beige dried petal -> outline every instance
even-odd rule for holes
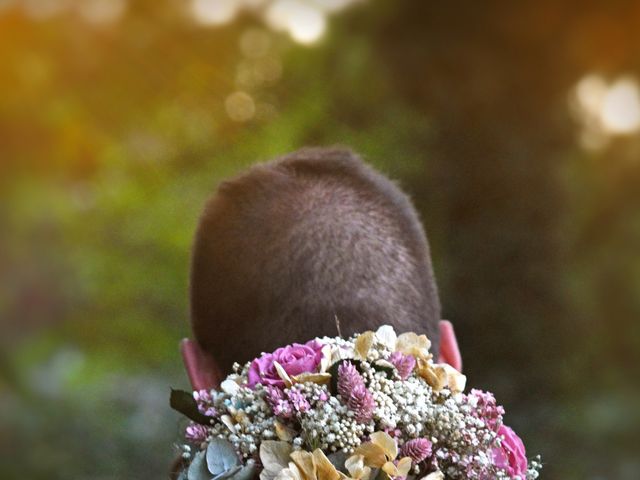
[[[389,477],[393,478],[398,476],[399,474],[398,470],[395,464],[394,463],[389,461],[385,463],[382,467],[382,469],[388,476]]]
[[[332,364],[332,346],[327,344],[323,346],[321,350],[322,352],[322,358],[320,364],[320,370],[319,368],[320,373],[325,373]]]
[[[369,480],[371,473],[371,468],[364,465],[364,455],[351,455],[345,462],[345,467],[349,473],[351,478],[357,480]]]
[[[281,470],[274,478],[274,480],[316,480],[314,479],[306,479],[295,464],[292,462],[290,462],[288,467]]]
[[[388,460],[393,460],[397,457],[398,453],[398,449],[397,445],[395,441],[390,435],[385,432],[378,431],[371,434],[370,436],[371,442],[379,446],[384,452]]]
[[[331,374],[327,373],[303,373],[296,376],[291,377],[292,383],[304,383],[308,382],[322,385],[330,382],[331,378]]]
[[[279,440],[283,441],[288,442],[292,441],[295,436],[295,431],[276,420],[274,423],[276,434]]]
[[[397,336],[392,326],[388,325],[383,325],[377,330],[375,335],[378,341],[388,348],[389,350],[394,351],[396,346]]]
[[[378,360],[374,362],[374,365],[386,368],[395,369],[395,366],[390,362],[386,360]]]
[[[355,356],[355,352],[352,347],[340,346],[332,346],[331,355],[330,366],[340,361],[340,360],[344,360],[353,359]]]
[[[287,468],[289,463],[289,457],[293,447],[287,442],[270,440],[266,440],[261,443],[259,454],[260,460],[263,465],[263,470],[260,475],[260,480],[273,480],[282,470]]]
[[[442,368],[445,373],[447,377],[447,385],[453,393],[461,393],[464,389],[466,385],[466,376],[457,370],[449,364],[437,364]]]
[[[412,332],[407,332],[398,336],[396,343],[396,350],[406,355],[412,355],[417,358],[427,359],[431,357],[429,350],[431,343],[425,335],[418,335]]]
[[[317,480],[340,480],[343,476],[328,459],[321,449],[316,449],[313,453],[313,457],[316,470],[316,476]]]
[[[438,392],[448,385],[448,377],[445,370],[439,366],[432,364],[432,363],[419,360],[417,370],[418,375],[425,379],[427,383],[431,386],[434,391]]]
[[[230,415],[222,415],[220,418],[221,422],[233,433],[236,433],[236,429],[233,421]]]
[[[251,422],[248,416],[245,411],[241,410],[238,410],[233,414],[232,419],[234,420],[235,424],[249,425]]]
[[[354,342],[356,355],[360,360],[366,360],[369,351],[374,341],[375,337],[374,332],[370,331],[366,331],[358,336]]]
[[[385,452],[380,446],[371,442],[366,442],[357,447],[354,453],[356,455],[361,455],[364,457],[364,461],[366,465],[372,467],[379,468],[386,463],[387,459]]]
[[[312,453],[301,450],[291,452],[290,457],[298,468],[300,472],[305,480],[316,480],[316,467],[314,461],[314,457]]]
[[[222,391],[230,395],[234,395],[237,394],[240,389],[240,387],[237,382],[231,379],[225,379],[220,385]]]
[[[283,367],[276,361],[274,361],[273,364],[278,374],[285,384],[287,388],[291,387],[292,383],[293,383],[291,379]]]
[[[406,477],[410,471],[412,462],[410,457],[402,457],[404,458],[400,459],[397,465],[398,476],[402,477]]]

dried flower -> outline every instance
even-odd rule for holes
[[[427,458],[431,456],[432,452],[432,442],[425,438],[420,438],[411,440],[404,444],[402,448],[402,455],[405,456],[410,457],[415,464],[419,463],[423,461]]]
[[[306,344],[286,347],[243,366],[238,365],[217,391],[197,391],[192,394],[199,411],[209,417],[206,425],[191,423],[185,432],[184,454],[194,471],[201,467],[209,469],[208,460],[220,463],[220,451],[224,451],[229,464],[215,467],[231,480],[242,480],[259,471],[261,480],[367,480],[380,470],[392,480],[404,480],[409,475],[425,480],[475,480],[537,480],[541,466],[540,459],[527,460],[521,440],[501,423],[504,410],[490,393],[477,390],[462,394],[466,377],[446,364],[434,364],[428,351],[429,341],[425,336],[408,333],[397,336],[391,327],[383,326],[376,331],[347,339],[323,337]],[[330,381],[337,362],[336,393],[331,390]]]
[[[364,386],[364,380],[354,365],[351,362],[347,361],[341,364],[338,368],[338,383],[337,388],[338,392],[345,401],[348,399],[352,391],[358,386]]]
[[[287,396],[291,404],[296,412],[300,413],[304,413],[310,409],[310,405],[308,401],[304,395],[298,390],[293,388],[287,391]]]
[[[207,430],[205,426],[197,424],[191,424],[186,428],[185,433],[185,437],[189,440],[195,442],[203,442],[207,437]]]
[[[376,405],[372,395],[364,385],[357,385],[351,392],[348,398],[347,403],[349,409],[355,413],[356,420],[362,423],[367,422],[371,419]]]
[[[389,358],[390,363],[392,363],[396,369],[401,379],[406,380],[410,375],[412,373],[416,363],[415,357],[411,355],[406,355],[400,352],[394,352]]]
[[[289,401],[285,396],[284,392],[275,386],[268,385],[266,388],[266,395],[265,399],[270,406],[274,414],[279,417],[286,418],[290,418],[293,413],[293,407]]]
[[[285,347],[279,348],[270,354],[266,353],[260,357],[253,360],[247,373],[247,384],[250,388],[254,388],[258,384],[277,386],[284,387],[285,383],[278,371],[277,366],[280,366],[288,376],[293,376],[309,372],[317,372],[324,355],[322,351],[324,345],[316,340],[312,340],[303,345],[295,343]]]

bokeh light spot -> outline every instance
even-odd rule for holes
[[[635,80],[628,78],[624,78],[615,82],[607,91],[603,99],[602,108],[602,119],[603,125],[609,132],[622,134],[636,132],[640,127],[640,96],[638,88],[638,84]]]
[[[266,19],[272,28],[279,30],[286,30],[296,42],[304,44],[310,44],[315,42],[320,39],[326,30],[327,22],[325,13],[313,5],[294,0],[278,0],[271,5],[266,14]]]
[[[225,101],[225,108],[228,115],[232,120],[240,122],[248,121],[253,118],[256,112],[256,108],[255,103],[252,97],[246,93],[241,91],[237,91],[228,96]]]
[[[90,23],[95,24],[107,24],[112,23],[120,19],[126,11],[128,5],[126,0],[85,0],[77,5],[78,11],[83,18]]]
[[[629,76],[622,76],[612,82],[607,82],[601,75],[590,74],[585,76],[576,84],[570,96],[570,104],[572,113],[582,127],[579,137],[580,142],[583,147],[590,150],[598,150],[607,146],[613,136],[633,134],[640,130],[640,88],[636,79]]]
[[[268,32],[262,29],[252,28],[254,29],[249,29],[243,33],[240,39],[240,48],[242,52],[246,57],[253,58],[261,57],[267,54],[271,46],[271,38]]]
[[[192,0],[192,13],[196,21],[204,25],[220,25],[231,21],[236,15],[240,5],[237,0]]]

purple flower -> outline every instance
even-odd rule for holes
[[[364,386],[364,380],[354,365],[350,362],[346,361],[339,365],[338,370],[338,380],[337,389],[344,401],[347,401],[353,390],[358,386]]]
[[[492,393],[483,391],[476,389],[472,389],[466,397],[466,403],[473,407],[472,415],[482,420],[489,429],[497,433],[499,428],[502,424],[502,417],[505,412],[503,407],[497,404],[496,400]]]
[[[389,362],[393,364],[402,380],[406,380],[412,372],[416,364],[415,356],[409,355],[405,355],[400,352],[394,352],[389,358]]]
[[[275,367],[274,362],[278,362],[283,368],[288,375],[293,376],[308,372],[317,372],[320,363],[322,359],[322,344],[315,339],[303,345],[295,343],[285,347],[280,348],[270,354],[265,353],[260,357],[253,360],[249,368],[248,375],[248,387],[253,388],[258,384],[277,386],[283,388],[285,384],[278,374]]]
[[[287,392],[288,398],[293,407],[296,412],[301,413],[308,411],[311,407],[308,401],[302,392],[296,389],[292,389]]]
[[[265,399],[272,409],[273,413],[277,416],[284,418],[290,418],[293,413],[293,407],[289,401],[285,396],[282,390],[276,387],[269,385],[266,388],[267,391]]]
[[[352,363],[347,361],[342,363],[338,368],[338,379],[337,390],[343,401],[355,414],[355,417],[358,422],[366,422],[371,419],[376,405],[372,395],[366,387],[363,378]]]
[[[419,463],[431,456],[432,452],[432,442],[425,438],[419,438],[408,441],[404,444],[402,448],[402,456],[406,456],[410,457],[415,464]]]
[[[371,420],[376,405],[372,395],[367,388],[363,384],[355,387],[350,394],[347,401],[348,408],[355,413],[355,417],[356,421],[363,423]]]
[[[206,440],[207,436],[207,430],[205,426],[197,424],[191,424],[186,428],[185,435],[186,438],[194,442],[202,442]]]
[[[206,390],[197,390],[193,392],[193,396],[197,403],[208,403],[212,401],[212,398],[210,392]]]
[[[525,449],[523,442],[512,429],[502,424],[498,430],[498,434],[502,439],[500,446],[492,448],[492,456],[494,465],[503,470],[511,477],[518,476],[524,478],[528,467]]]

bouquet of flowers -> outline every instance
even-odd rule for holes
[[[383,326],[375,332],[369,331],[350,338],[316,338],[304,344],[293,344],[265,354],[244,365],[235,364],[233,371],[221,384],[219,390],[187,392],[172,391],[171,405],[191,419],[180,447],[186,466],[180,475],[180,480],[317,480],[378,480],[509,479],[532,480],[538,477],[541,465],[539,458],[527,461],[523,442],[503,421],[504,410],[490,393],[474,390],[464,394],[466,377],[449,365],[434,363],[429,352],[430,343],[426,336],[413,333],[396,334],[391,326]]]

